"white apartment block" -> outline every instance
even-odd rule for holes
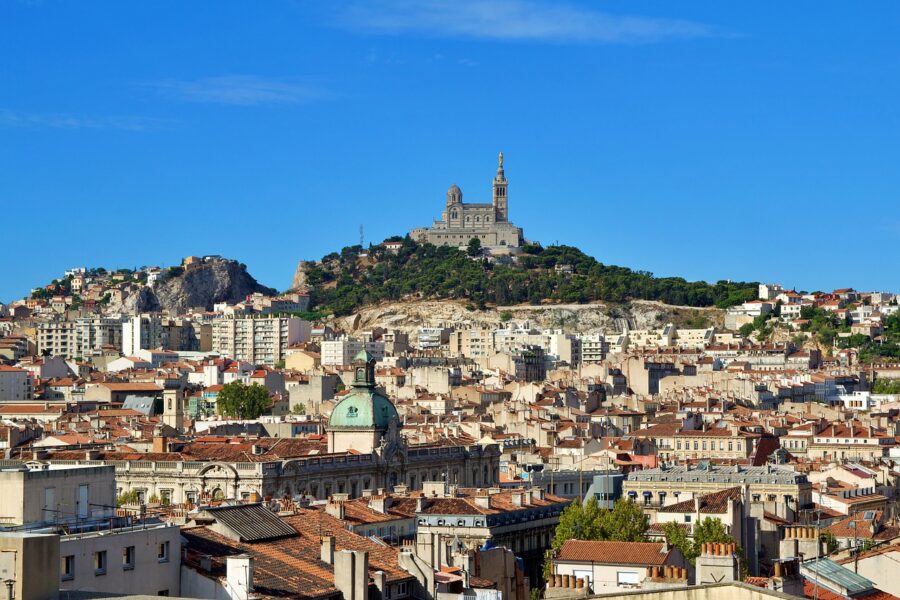
[[[604,361],[610,349],[610,345],[603,334],[595,333],[597,334],[584,334],[580,336],[581,354],[581,364],[598,364]]]
[[[75,356],[77,346],[76,339],[76,327],[74,322],[60,321],[51,321],[37,324],[37,350],[38,354],[53,356],[71,357]]]
[[[112,528],[105,527],[98,531],[89,531],[61,536],[59,541],[60,569],[60,591],[88,590],[115,594],[127,590],[129,594],[152,596],[177,596],[180,592],[180,528],[175,524],[160,523]]]
[[[14,367],[0,365],[0,402],[15,401],[27,401],[32,399],[33,391],[32,375],[30,371]]]
[[[68,358],[85,357],[105,345],[120,346],[122,337],[122,320],[118,318],[94,317],[85,317],[72,321],[51,321],[38,324],[37,329],[37,339],[38,353]]]
[[[420,349],[440,349],[444,341],[449,335],[449,331],[441,327],[420,327],[417,333],[417,347]]]
[[[306,342],[310,339],[311,329],[310,323],[297,317],[247,317],[225,318],[212,321],[212,351],[236,360],[257,364],[275,365],[285,359],[288,347],[294,344]]]
[[[112,346],[116,348],[121,347],[123,326],[121,318],[96,317],[77,318],[76,325],[76,346],[78,350],[77,356],[84,357],[89,356],[91,352],[105,346]]]
[[[773,300],[784,291],[783,287],[778,284],[759,284],[758,293],[758,298],[761,300]]]
[[[380,361],[384,358],[385,350],[385,346],[384,342],[371,341],[365,341],[347,338],[325,341],[321,345],[321,365],[338,366],[349,365],[357,354],[364,350],[373,356],[376,360]]]
[[[122,326],[122,351],[125,356],[137,356],[141,350],[168,349],[178,351],[202,351],[209,350],[208,343],[203,341],[204,331],[208,326],[203,323],[183,318],[170,318],[144,314],[126,319]]]

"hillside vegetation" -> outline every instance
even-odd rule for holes
[[[677,277],[656,278],[651,273],[603,264],[574,247],[529,245],[518,259],[507,262],[493,262],[480,255],[476,244],[466,252],[453,247],[437,247],[430,244],[418,244],[408,238],[392,238],[403,243],[396,254],[379,245],[364,251],[360,246],[348,247],[305,266],[305,280],[310,289],[312,310],[322,314],[347,315],[366,305],[412,297],[431,299],[462,299],[481,309],[489,305],[607,302],[618,303],[636,299],[660,301],[672,305],[725,308],[756,297],[758,284],[721,281],[715,284],[688,281]],[[556,271],[556,265],[571,267],[571,273]]]

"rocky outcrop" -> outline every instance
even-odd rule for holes
[[[212,310],[214,304],[222,302],[235,303],[244,300],[247,295],[257,292],[267,295],[275,295],[277,291],[260,284],[247,272],[245,267],[235,261],[215,258],[187,268],[177,267],[169,270],[157,281],[153,287],[145,286],[124,298],[120,307],[110,307],[127,314],[162,311],[178,314],[194,309]]]
[[[370,329],[378,326],[412,333],[422,326],[451,326],[467,328],[499,328],[507,318],[518,325],[553,330],[559,329],[567,333],[595,333],[609,331],[620,331],[627,326],[630,330],[660,327],[669,321],[681,326],[689,319],[701,316],[711,325],[722,326],[724,312],[715,308],[678,307],[650,301],[633,301],[625,306],[601,303],[533,306],[527,305],[509,306],[477,311],[465,302],[450,300],[419,300],[381,304],[367,307],[352,315],[335,319],[337,325],[350,332]]]
[[[292,281],[291,289],[298,290],[306,287],[306,270],[309,265],[308,261],[300,260],[297,265]]]

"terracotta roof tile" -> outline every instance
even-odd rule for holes
[[[659,566],[665,564],[671,553],[666,547],[666,543],[644,542],[594,541],[568,540],[563,545],[556,560],[562,561],[591,562],[607,564],[624,565]]]

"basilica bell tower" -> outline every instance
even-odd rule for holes
[[[503,153],[499,152],[497,173],[493,181],[493,203],[495,215],[495,222],[508,222],[507,188],[508,184],[504,173],[503,160]]]

